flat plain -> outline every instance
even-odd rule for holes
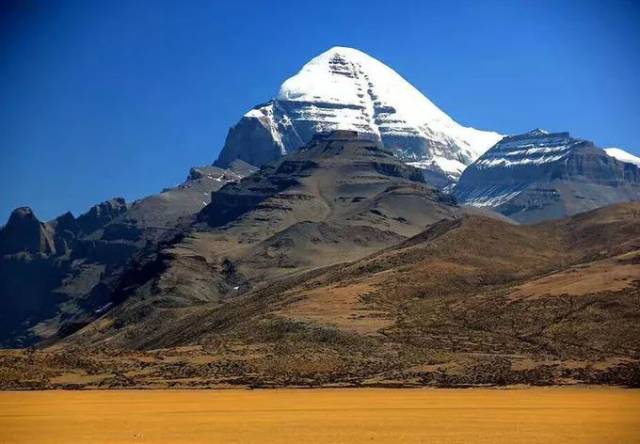
[[[640,391],[633,389],[574,387],[570,388],[475,389],[277,389],[255,390],[178,390],[46,391],[0,392],[0,443],[174,443],[178,442],[197,443],[368,443],[415,442],[446,443],[640,443]]]

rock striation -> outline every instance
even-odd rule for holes
[[[636,165],[618,160],[588,141],[571,137],[568,132],[552,133],[537,129],[527,133],[504,138],[466,169],[454,189],[454,196],[462,204],[493,209],[518,221],[528,223],[568,216],[612,204],[640,200],[640,168]]]

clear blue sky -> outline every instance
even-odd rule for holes
[[[0,225],[15,206],[30,205],[41,219],[49,219],[69,209],[77,215],[93,204],[114,196],[136,199],[182,181],[191,166],[211,163],[217,156],[229,127],[254,105],[272,98],[281,82],[312,57],[334,45],[356,47],[390,65],[460,123],[507,133],[518,133],[537,127],[567,131],[605,146],[619,146],[640,155],[640,1],[444,1],[440,2],[340,1],[305,2],[297,1],[126,1],[0,0]]]

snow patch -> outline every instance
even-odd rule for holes
[[[640,167],[640,157],[634,155],[630,153],[619,148],[614,147],[610,147],[603,150],[610,156],[618,160],[626,163],[630,163]]]
[[[498,186],[483,189],[482,192],[472,193],[464,200],[463,204],[478,207],[497,207],[509,201],[519,195],[522,191],[522,189],[510,188],[505,189]]]
[[[450,159],[438,156],[435,156],[431,159],[412,162],[407,162],[408,165],[422,169],[439,169],[450,177],[459,177],[467,166],[463,163],[454,159]]]

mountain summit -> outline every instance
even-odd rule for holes
[[[466,167],[501,138],[499,134],[461,126],[436,106],[419,91],[387,65],[358,50],[344,47],[334,47],[309,61],[298,73],[283,83],[276,98],[249,111],[230,131],[216,165],[225,166],[237,158],[258,166],[269,162],[308,143],[314,134],[336,130],[350,130],[372,135],[405,162],[455,178]]]

